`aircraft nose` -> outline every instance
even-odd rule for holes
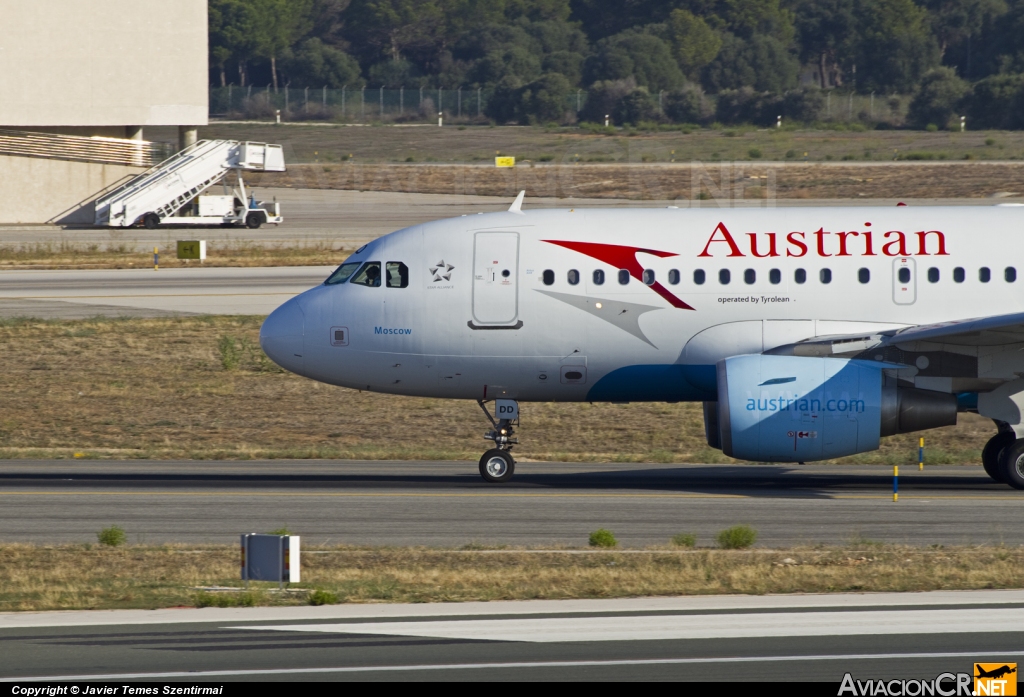
[[[262,324],[260,332],[260,345],[269,358],[285,369],[302,375],[304,364],[303,353],[304,313],[296,298],[289,300],[273,311]]]

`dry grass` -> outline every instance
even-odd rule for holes
[[[64,240],[60,241],[0,245],[0,269],[79,269],[83,268],[114,269],[152,267],[154,257],[148,250],[140,252],[136,243],[112,242],[106,245],[77,243]],[[224,242],[208,242],[205,266],[222,267],[257,267],[323,265],[331,265],[350,254],[351,250],[327,240],[298,241],[291,244],[263,244],[242,240],[231,240]],[[198,265],[198,261],[177,260],[173,244],[160,246],[159,264],[164,268],[181,268]]]
[[[286,173],[255,174],[251,179],[254,186],[515,197],[519,190],[526,190],[528,199],[539,197],[613,198],[654,201],[678,201],[705,200],[704,206],[729,205],[730,201],[768,199],[870,199],[985,198],[1000,192],[1024,194],[1024,162],[923,163],[897,164],[848,163],[775,165],[756,162],[722,164],[649,166],[624,164],[590,165],[555,164],[499,169],[490,166],[422,164],[366,164],[362,163],[290,165]]]
[[[266,458],[477,459],[484,446],[484,420],[474,402],[379,395],[325,385],[281,371],[268,360],[257,344],[261,317],[204,316],[162,319],[102,319],[78,321],[0,320],[0,351],[4,356],[4,378],[0,385],[0,458],[67,458],[80,451],[89,457],[228,459]],[[518,457],[542,460],[636,462],[730,462],[720,452],[705,445],[700,405],[655,403],[611,404],[540,403],[524,405]],[[927,463],[978,463],[981,446],[994,430],[989,421],[966,413],[958,426],[928,432]],[[905,463],[916,462],[917,433],[885,439],[882,450],[845,459],[841,462]],[[227,369],[219,346],[226,337],[234,342],[237,366]]]
[[[341,602],[457,602],[475,600],[594,598],[673,595],[901,591],[995,588],[1020,588],[1024,583],[1024,549],[993,547],[915,549],[862,542],[843,547],[744,551],[648,549],[641,553],[507,550],[460,550],[372,548],[316,548],[304,550],[301,588],[329,591]],[[278,594],[268,591],[272,584],[256,584],[248,593],[206,593],[195,588],[206,586],[239,586],[237,546],[180,547],[129,547],[1,545],[0,550],[0,611],[72,609],[148,608],[173,606],[303,604],[309,601],[305,593]]]
[[[1024,133],[1017,131],[928,132],[907,130],[873,131],[737,127],[717,129],[699,128],[664,131],[626,129],[597,133],[574,128],[468,126],[464,127],[358,127],[296,124],[212,123],[199,129],[199,137],[264,141],[284,145],[286,163],[337,163],[351,158],[361,163],[424,162],[492,163],[497,150],[520,160],[574,162],[578,157],[583,163],[632,162],[749,161],[751,148],[761,151],[761,160],[793,161],[807,159],[812,162],[825,160],[886,161],[897,157],[920,156],[957,160],[967,157],[983,160],[1007,160],[1024,158]],[[173,129],[146,128],[147,138],[176,141],[178,135]]]

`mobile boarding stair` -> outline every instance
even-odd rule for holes
[[[124,185],[97,201],[95,211],[95,224],[99,226],[128,227],[141,223],[150,230],[164,224],[209,226],[214,225],[245,225],[250,228],[257,228],[266,223],[278,224],[282,222],[279,202],[265,203],[246,193],[241,171],[285,172],[282,146],[271,144],[225,140],[201,140],[132,179]],[[202,195],[209,187],[224,181],[224,196]],[[235,188],[229,193],[226,176],[233,171],[238,175]]]

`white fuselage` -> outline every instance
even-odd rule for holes
[[[1014,280],[1024,254],[1020,209],[995,207],[543,210],[476,215],[438,221],[393,232],[365,246],[347,261],[405,265],[404,287],[371,286],[348,282],[314,288],[286,303],[268,318],[260,337],[267,354],[286,369],[326,383],[386,393],[466,399],[512,398],[522,401],[676,401],[716,399],[715,362],[731,356],[760,352],[813,337],[863,332],[1022,311],[1024,279]]]

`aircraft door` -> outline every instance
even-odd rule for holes
[[[519,234],[515,232],[487,232],[476,232],[474,242],[474,260],[472,301],[474,322],[481,325],[505,325],[515,323],[518,313],[518,268]]]
[[[893,299],[896,304],[903,305],[913,304],[916,300],[916,263],[914,259],[905,257],[895,258],[893,264]]]

